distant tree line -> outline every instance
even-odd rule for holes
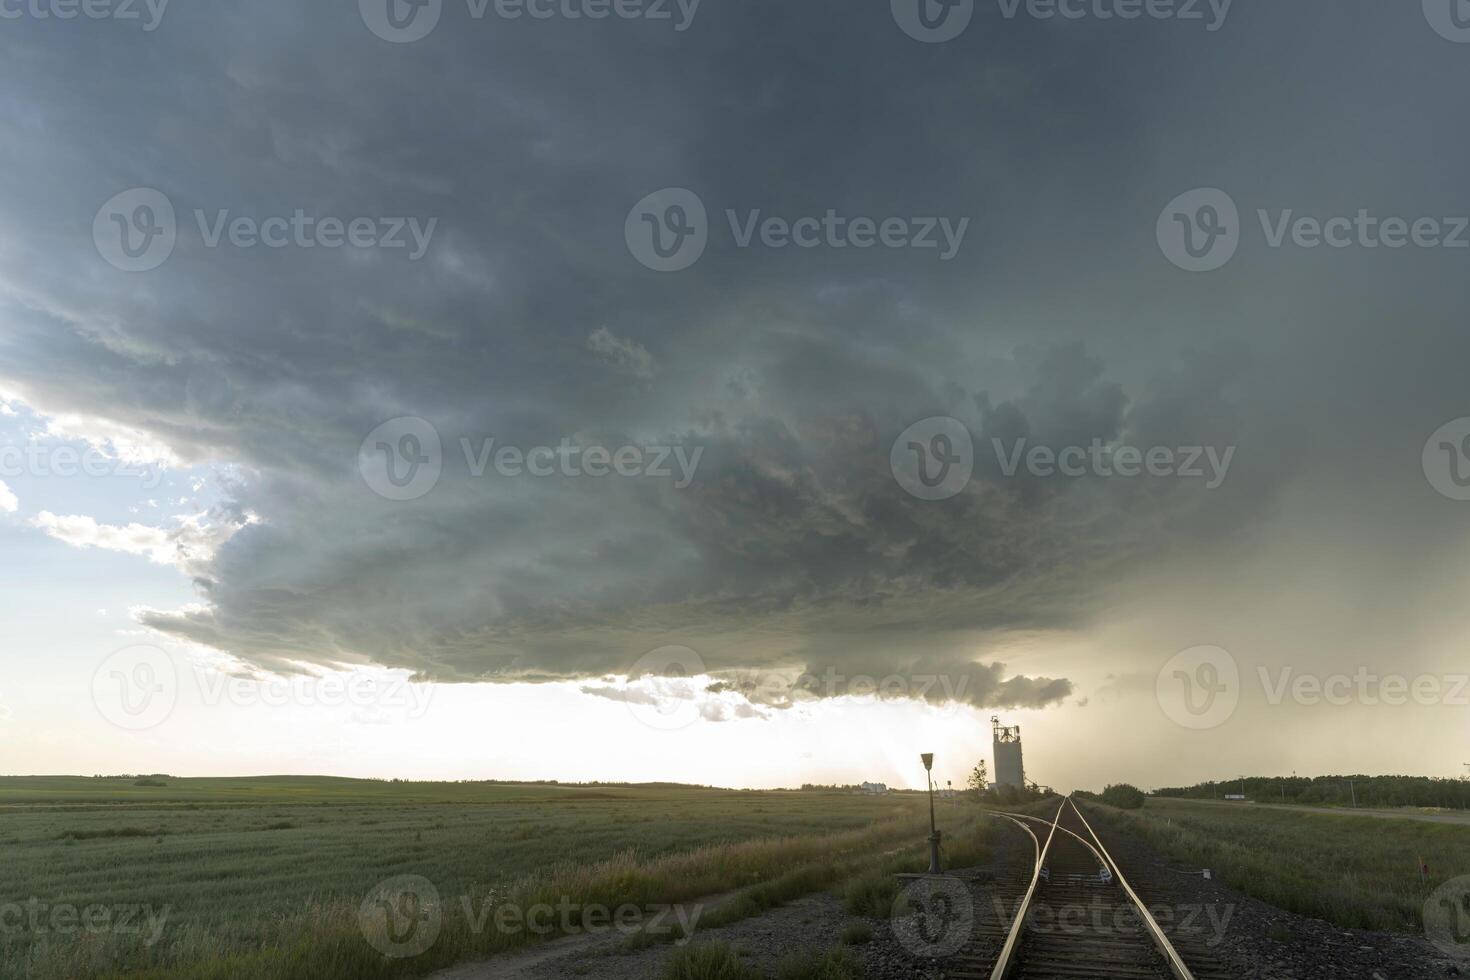
[[[1249,777],[1231,780],[1206,782],[1187,787],[1166,787],[1153,790],[1154,796],[1194,799],[1218,799],[1230,795],[1244,795],[1250,800],[1263,803],[1282,802],[1310,805],[1330,805],[1351,806],[1355,800],[1359,807],[1387,807],[1408,806],[1470,809],[1470,780],[1415,776],[1330,775],[1314,777]]]

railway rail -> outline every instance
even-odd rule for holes
[[[1068,796],[1050,820],[1026,814],[996,812],[991,815],[1026,833],[1021,855],[986,884],[993,901],[977,905],[972,938],[948,963],[947,976],[977,980],[1229,980],[1234,975],[1215,957],[1208,942],[1198,934],[1171,932],[1156,919],[1076,804]]]

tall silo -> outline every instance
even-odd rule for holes
[[[1003,726],[998,717],[992,717],[993,739],[993,750],[995,766],[995,782],[999,785],[1008,785],[1020,789],[1025,789],[1025,778],[1021,739],[1019,726]]]

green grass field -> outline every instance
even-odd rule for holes
[[[475,903],[569,896],[582,903],[683,902],[861,855],[923,844],[928,812],[919,795],[860,796],[819,792],[755,792],[676,787],[397,783],[318,778],[202,779],[113,779],[0,777],[0,946],[6,978],[103,977],[121,974],[161,977],[407,977],[451,963],[513,949],[537,938],[466,927],[456,910],[465,896]],[[407,873],[429,879],[444,900],[445,928],[432,950],[408,959],[385,958],[365,942],[358,921],[358,907],[380,881]],[[138,905],[169,912],[157,943],[119,929],[38,930],[4,909],[33,900],[45,908]]]
[[[1095,804],[1088,807],[1110,825],[1130,829],[1182,865],[1209,869],[1232,887],[1284,909],[1345,927],[1404,932],[1422,932],[1422,909],[1429,894],[1443,881],[1470,872],[1470,827],[1402,819],[1387,819],[1246,807],[1238,808],[1151,797],[1141,810],[1123,811]],[[1420,856],[1429,864],[1431,874],[1422,883],[1417,869]]]

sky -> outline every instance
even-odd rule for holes
[[[1247,773],[1466,772],[1470,555],[1469,199],[1463,187],[1470,48],[1460,0],[1165,3],[894,0],[882,3],[374,0],[286,5],[97,3],[78,16],[56,0],[0,3],[0,771],[679,781],[744,787],[872,780],[921,787],[921,751],[957,786],[989,751],[991,716],[1022,726],[1029,777],[1058,788],[1180,784]]]

